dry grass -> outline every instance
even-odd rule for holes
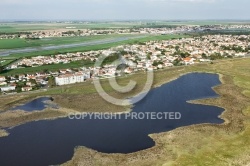
[[[219,73],[223,85],[213,88],[222,97],[215,99],[200,100],[191,102],[202,104],[215,105],[225,108],[222,118],[226,120],[226,124],[216,125],[205,124],[179,128],[169,132],[149,135],[156,141],[156,146],[139,152],[128,154],[104,154],[82,147],[76,148],[73,159],[62,165],[68,166],[79,165],[79,166],[88,165],[132,165],[140,166],[149,165],[204,165],[245,165],[249,164],[250,144],[250,87],[250,73],[249,71],[250,59],[237,59],[220,62],[219,61],[213,64],[201,64],[193,66],[174,68],[156,72],[155,75],[155,81],[153,87],[159,86],[189,72],[204,72]],[[9,117],[8,113],[6,113],[6,121],[1,119],[4,114],[0,114],[0,121],[1,126],[8,126],[46,118],[54,118],[58,116],[65,116],[68,112],[75,111],[85,112],[94,111],[99,112],[103,111],[118,112],[126,110],[128,108],[114,106],[108,103],[97,95],[93,84],[89,83],[68,86],[52,89],[48,92],[33,94],[32,97],[48,95],[53,96],[60,105],[65,107],[57,112],[48,110],[44,112],[25,113],[18,116]],[[138,81],[138,85],[132,93],[122,95],[113,92],[107,81],[102,82],[104,87],[111,95],[121,98],[132,96],[141,90],[146,77],[142,73],[119,79],[119,84],[126,84],[130,77]],[[0,105],[5,108],[19,101],[29,98],[30,96],[21,96],[17,98],[5,99],[6,103],[0,101]]]
[[[213,72],[222,74],[220,78],[223,83],[222,85],[215,88],[215,91],[221,95],[221,97],[217,99],[211,99],[196,101],[194,103],[213,105],[224,107],[226,111],[223,113],[222,118],[227,120],[227,123],[220,125],[215,125],[205,124],[179,128],[170,132],[150,135],[156,143],[156,146],[146,150],[130,154],[104,154],[82,147],[77,148],[75,151],[74,157],[68,162],[64,164],[65,166],[78,165],[139,165],[185,165],[245,165],[250,164],[250,119],[249,115],[245,113],[249,111],[250,103],[250,99],[241,93],[250,87],[244,85],[246,85],[250,80],[250,73],[244,73],[241,68],[250,64],[250,59],[242,59],[244,60],[239,60],[220,63],[219,62],[213,65],[200,65],[193,67],[191,67],[193,71],[202,72]],[[241,77],[244,76],[244,81]]]
[[[9,135],[5,130],[0,130],[0,137],[5,137]]]
[[[5,112],[0,114],[0,127],[2,128],[15,126],[29,122],[34,121],[48,119],[55,119],[55,118],[67,116],[67,114],[62,111],[56,110],[47,109],[43,111],[26,112],[21,110],[15,111],[11,111]]]

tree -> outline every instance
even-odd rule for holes
[[[210,60],[222,59],[224,57],[219,53],[215,53],[211,55],[210,56]]]
[[[49,77],[48,80],[48,86],[51,87],[55,87],[56,85],[55,78],[53,77]]]
[[[154,61],[152,65],[154,66],[158,66],[159,63],[156,61]]]
[[[48,69],[44,69],[43,72],[44,73],[48,74],[49,72],[49,70]]]
[[[204,53],[203,52],[201,56],[203,57],[202,58],[206,59],[207,57],[208,56]]]
[[[37,84],[36,80],[34,79],[30,79],[30,82],[33,84]]]
[[[0,64],[0,73],[4,71],[4,67]]]
[[[179,46],[175,46],[175,50],[178,51],[179,51],[180,47]]]
[[[147,59],[150,60],[151,58],[150,54],[147,54]]]
[[[173,65],[176,66],[180,66],[181,65],[181,61],[178,59],[177,59],[173,61]]]
[[[180,55],[182,58],[185,58],[189,56],[189,54],[187,53],[181,52]]]

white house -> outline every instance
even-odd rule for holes
[[[7,82],[0,82],[0,86],[6,86],[7,84]]]
[[[0,82],[2,82],[6,81],[5,77],[4,76],[0,76]]]
[[[59,76],[55,78],[56,85],[61,86],[61,85],[65,85],[77,83],[84,82],[85,80],[90,78],[90,72],[85,72],[87,73],[82,73],[68,74]]]
[[[6,92],[15,90],[16,87],[14,86],[9,86],[5,87],[0,87],[0,88],[2,92]]]
[[[25,87],[22,87],[22,90],[23,92],[27,92],[32,90],[32,87],[27,87],[29,86]]]

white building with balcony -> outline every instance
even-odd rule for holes
[[[84,82],[88,79],[90,78],[90,72],[81,73],[80,71],[80,73],[70,74],[61,75],[55,78],[56,85],[58,85],[58,86],[71,84]]]

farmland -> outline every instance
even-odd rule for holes
[[[222,21],[214,21],[212,20],[202,21],[196,20],[198,21],[126,21],[108,22],[110,21],[104,22],[105,21],[100,22],[96,21],[96,22],[81,21],[61,22],[29,22],[8,22],[4,23],[4,22],[0,23],[0,33],[4,33],[25,32],[30,31],[47,30],[51,30],[66,29],[66,27],[74,27],[74,29],[100,29],[125,28],[146,27],[172,26],[179,25],[206,25],[221,24],[225,25],[232,24],[244,24],[247,22],[241,21],[226,21],[220,20]]]
[[[151,23],[138,21],[139,22],[81,22],[83,23],[75,22],[67,22],[69,23],[61,22],[39,22],[35,23],[31,22],[13,23],[0,23],[0,32],[4,33],[25,32],[29,31],[48,30],[59,30],[57,29],[63,30],[68,29],[65,27],[74,27],[74,29],[109,29],[126,28],[141,27],[162,26],[166,26],[170,25],[166,22],[153,22],[153,20],[151,25]]]
[[[99,40],[103,39],[107,39],[130,36],[132,35],[97,35],[99,36],[94,36],[76,37],[54,37],[43,39],[38,39],[34,40],[28,39],[4,39],[0,40],[0,50],[3,49],[13,49],[17,48],[34,47],[48,46],[48,45],[52,46],[53,45],[61,45],[66,44],[79,43],[83,42]]]
[[[97,44],[93,46],[90,48],[96,50],[100,49],[107,48],[124,44],[132,44],[136,42],[144,42],[154,40],[169,40],[169,39],[186,37],[188,36],[182,35],[129,35],[100,35],[100,36],[78,37],[53,38],[49,38],[49,40],[36,40],[32,41],[23,39],[8,39],[0,40],[0,49],[15,48],[37,47],[42,46],[62,46],[65,44],[78,44],[78,43],[101,41],[105,39],[114,39],[112,40],[118,39],[123,37],[127,37],[129,38],[127,40],[122,41],[113,43],[103,44]],[[60,49],[48,50],[50,51],[45,50],[39,51],[39,48],[37,51],[29,53],[18,53],[12,54],[5,57],[16,57],[14,58],[32,56],[45,55],[54,54],[58,52],[62,53],[71,52],[83,51],[87,51],[89,50],[88,46],[84,47],[77,47]],[[130,39],[129,39],[130,36],[132,38]]]

